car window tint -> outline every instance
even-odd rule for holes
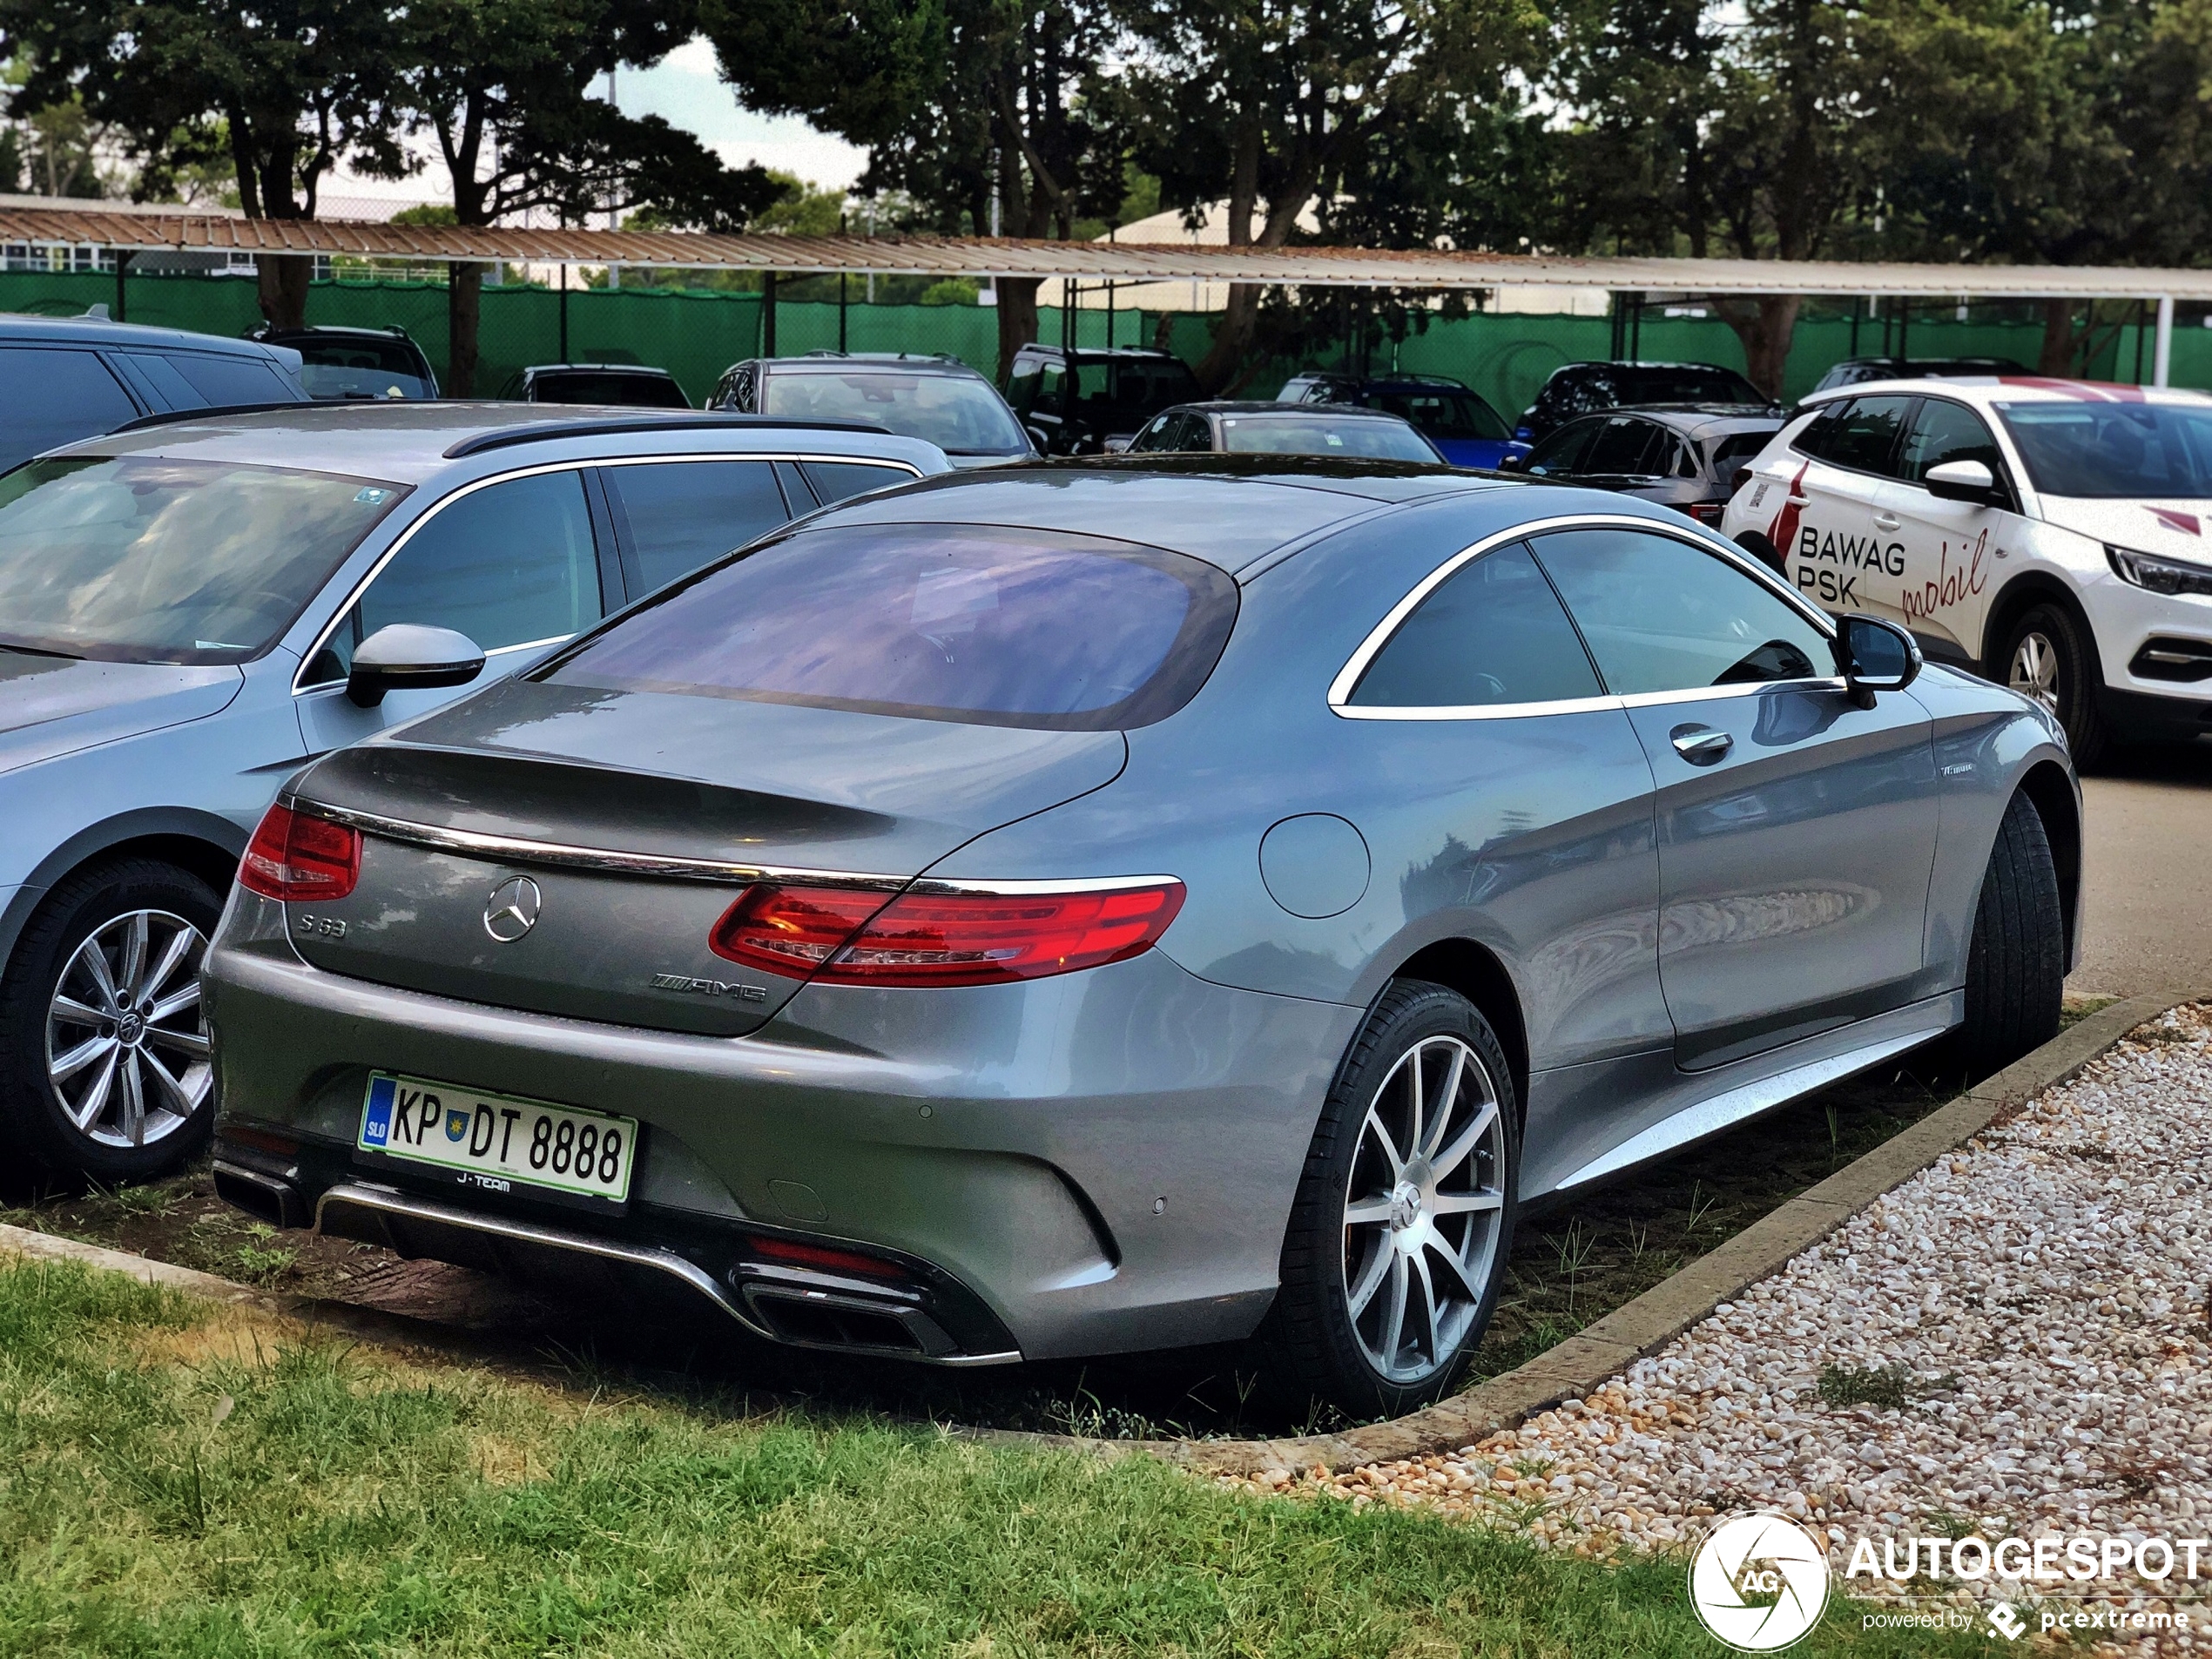
[[[1667,440],[1667,471],[1673,476],[1695,479],[1701,475],[1700,467],[1690,446],[1677,435],[1669,435]]]
[[[1892,475],[1896,442],[1913,400],[1904,396],[1856,397],[1841,411],[1823,439],[1819,457],[1831,464],[1875,475]]]
[[[316,664],[315,679],[342,678],[349,668],[352,646],[391,623],[415,623],[455,629],[487,651],[570,636],[599,618],[601,604],[597,554],[580,473],[566,470],[504,481],[451,500],[421,526],[376,577]]]
[[[1163,415],[1157,417],[1142,430],[1130,444],[1130,453],[1148,453],[1166,452],[1177,447],[1173,440],[1181,428],[1180,417]]]
[[[1211,671],[1235,619],[1236,583],[1217,567],[1178,554],[1073,533],[982,525],[829,525],[798,531],[705,573],[615,624],[546,674],[554,683],[838,708],[906,717],[1057,730],[1113,730],[1159,719],[1183,705]]]
[[[1838,420],[1848,405],[1848,399],[1828,404],[1791,440],[1791,447],[1798,453],[1816,459],[1824,457],[1825,446],[1835,428]]]
[[[1774,433],[1770,430],[1732,434],[1714,441],[1710,449],[1710,465],[1716,473],[1724,477],[1731,468],[1750,462],[1771,441]]]
[[[687,408],[691,406],[680,386],[665,374],[590,371],[586,370],[541,374],[529,383],[529,398],[536,402],[651,408]]]
[[[162,357],[206,405],[217,407],[293,400],[297,393],[273,368],[259,361],[192,353],[162,354]]]
[[[852,496],[912,482],[913,475],[903,469],[886,465],[811,461],[799,463],[800,469],[816,496],[826,506]]]
[[[1608,691],[1621,695],[1682,691],[1751,682],[1802,679],[1831,674],[1834,659],[1826,637],[1803,614],[1756,579],[1713,554],[1669,536],[1627,529],[1595,528],[1551,533],[1533,539],[1543,567],[1556,584],[1602,673]]]
[[[1316,411],[1298,413],[1224,415],[1220,421],[1222,449],[1232,453],[1340,455],[1437,464],[1439,454],[1423,435],[1401,420]]]
[[[1584,473],[1607,475],[1642,475],[1655,470],[1652,457],[1662,439],[1661,429],[1642,420],[1615,419],[1605,424],[1579,469]]]
[[[1536,445],[1525,461],[1524,470],[1533,475],[1572,474],[1581,470],[1581,460],[1605,423],[1602,421],[1577,421],[1560,428]]]
[[[699,461],[608,467],[601,474],[626,527],[633,567],[630,573],[638,594],[656,589],[783,523],[790,516],[769,462]]]
[[[1180,417],[1176,431],[1175,448],[1186,453],[1211,453],[1215,447],[1213,424],[1207,416],[1197,414],[1186,414]]]
[[[0,347],[0,384],[8,388],[4,423],[0,423],[0,470],[47,448],[108,431],[138,416],[138,409],[99,358],[90,351]]]
[[[1901,456],[1900,472],[1906,480],[1920,481],[1932,467],[1952,462],[1978,460],[1988,468],[1993,479],[2004,478],[2003,461],[1993,434],[1979,416],[1963,405],[1933,398],[1923,401],[1906,436]]]
[[[1555,593],[1523,545],[1514,543],[1469,562],[1440,584],[1399,626],[1364,673],[1349,700],[1353,705],[1379,707],[1468,707],[1600,696],[1603,689]]]

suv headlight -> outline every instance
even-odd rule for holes
[[[2164,596],[2189,595],[2212,597],[2212,568],[2156,556],[2107,543],[2105,550],[2112,570],[2123,582]]]

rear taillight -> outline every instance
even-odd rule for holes
[[[277,804],[268,810],[257,829],[239,865],[239,885],[264,897],[287,901],[328,901],[341,899],[354,892],[359,875],[362,839],[356,830]]]
[[[1023,981],[1100,966],[1136,956],[1157,941],[1179,911],[1186,891],[1178,880],[1096,890],[945,894],[909,893],[885,903],[880,894],[835,888],[761,885],[749,889],[715,927],[709,943],[716,954],[751,967],[836,983],[908,986],[968,986]]]

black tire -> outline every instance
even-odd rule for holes
[[[0,1136],[14,1151],[56,1180],[108,1184],[152,1179],[184,1164],[206,1143],[213,1117],[212,1088],[205,1086],[205,1033],[195,999],[148,1027],[144,1018],[50,1024],[65,971],[79,993],[90,964],[78,952],[102,930],[121,923],[113,949],[102,942],[103,961],[113,979],[134,915],[149,917],[140,985],[168,960],[170,947],[192,928],[199,942],[185,940],[174,965],[143,1001],[161,1008],[196,981],[206,940],[212,936],[221,904],[204,880],[152,859],[130,859],[78,871],[57,882],[29,922],[0,981]],[[110,1091],[116,1099],[89,1116],[89,1131],[72,1123],[60,1088],[75,1089],[81,1102],[98,1078],[98,1062],[58,1087],[50,1072],[50,1039],[64,1055],[96,1039],[121,1043]],[[179,1079],[197,1103],[163,1094],[152,1067]],[[132,1144],[125,1099],[134,1092],[149,1105],[136,1114],[139,1142]]]
[[[1378,1001],[1348,1052],[1322,1109],[1285,1234],[1278,1294],[1258,1337],[1264,1378],[1295,1409],[1319,1399],[1357,1420],[1396,1415],[1444,1397],[1454,1389],[1493,1313],[1510,1250],[1517,1202],[1519,1108],[1504,1051],[1489,1023],[1467,1000],[1439,984],[1398,981]],[[1433,1101],[1456,1054],[1463,1081],[1442,1123],[1428,1114],[1426,1136],[1413,1130],[1405,1111],[1409,1087],[1403,1062],[1420,1069]],[[1395,1179],[1368,1122],[1371,1106],[1395,1137],[1443,1156],[1407,1157]],[[1404,1258],[1405,1314],[1395,1331],[1384,1334]],[[1373,1209],[1386,1180],[1388,1216],[1354,1219],[1357,1208]],[[1444,1259],[1447,1254],[1468,1265],[1480,1295]],[[1365,1282],[1369,1298],[1355,1312],[1356,1285]],[[1378,1361],[1378,1351],[1399,1357],[1394,1372]]]
[[[2103,758],[2112,745],[2112,732],[2101,707],[2101,671],[2094,644],[2085,625],[2071,610],[2054,602],[2035,604],[2013,620],[2006,631],[1991,678],[2044,704],[2060,721],[2076,766],[2087,768]],[[2047,683],[2040,683],[2029,652],[2051,664]]]
[[[1986,1077],[2055,1035],[2060,1028],[2066,948],[2064,917],[2057,873],[2042,819],[2026,795],[2015,795],[2004,815],[1982,883],[1970,945],[1964,1021],[1957,1047],[1970,1082]]]

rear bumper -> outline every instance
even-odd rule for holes
[[[1096,1353],[1231,1339],[1250,1333],[1272,1297],[1285,1220],[1321,1099],[1360,1010],[1218,987],[1190,975],[1158,952],[1106,968],[1021,986],[912,992],[808,987],[764,1028],[745,1038],[702,1037],[511,1012],[381,986],[306,967],[288,948],[276,907],[241,894],[206,961],[220,1123],[227,1194],[277,1219],[248,1174],[289,1184],[325,1228],[440,1258],[527,1273],[591,1251],[500,1233],[498,1223],[673,1254],[706,1275],[730,1315],[783,1340],[809,1339],[760,1306],[750,1240],[764,1236],[856,1244],[894,1261],[952,1312],[929,1315],[953,1342],[921,1341],[911,1356],[948,1360]],[[441,1171],[367,1163],[352,1149],[368,1071],[390,1070],[637,1117],[646,1127],[626,1211],[593,1214],[462,1189]],[[297,1156],[274,1159],[247,1146],[254,1125],[296,1138]],[[682,1271],[624,1261],[605,1271],[682,1280]]]

